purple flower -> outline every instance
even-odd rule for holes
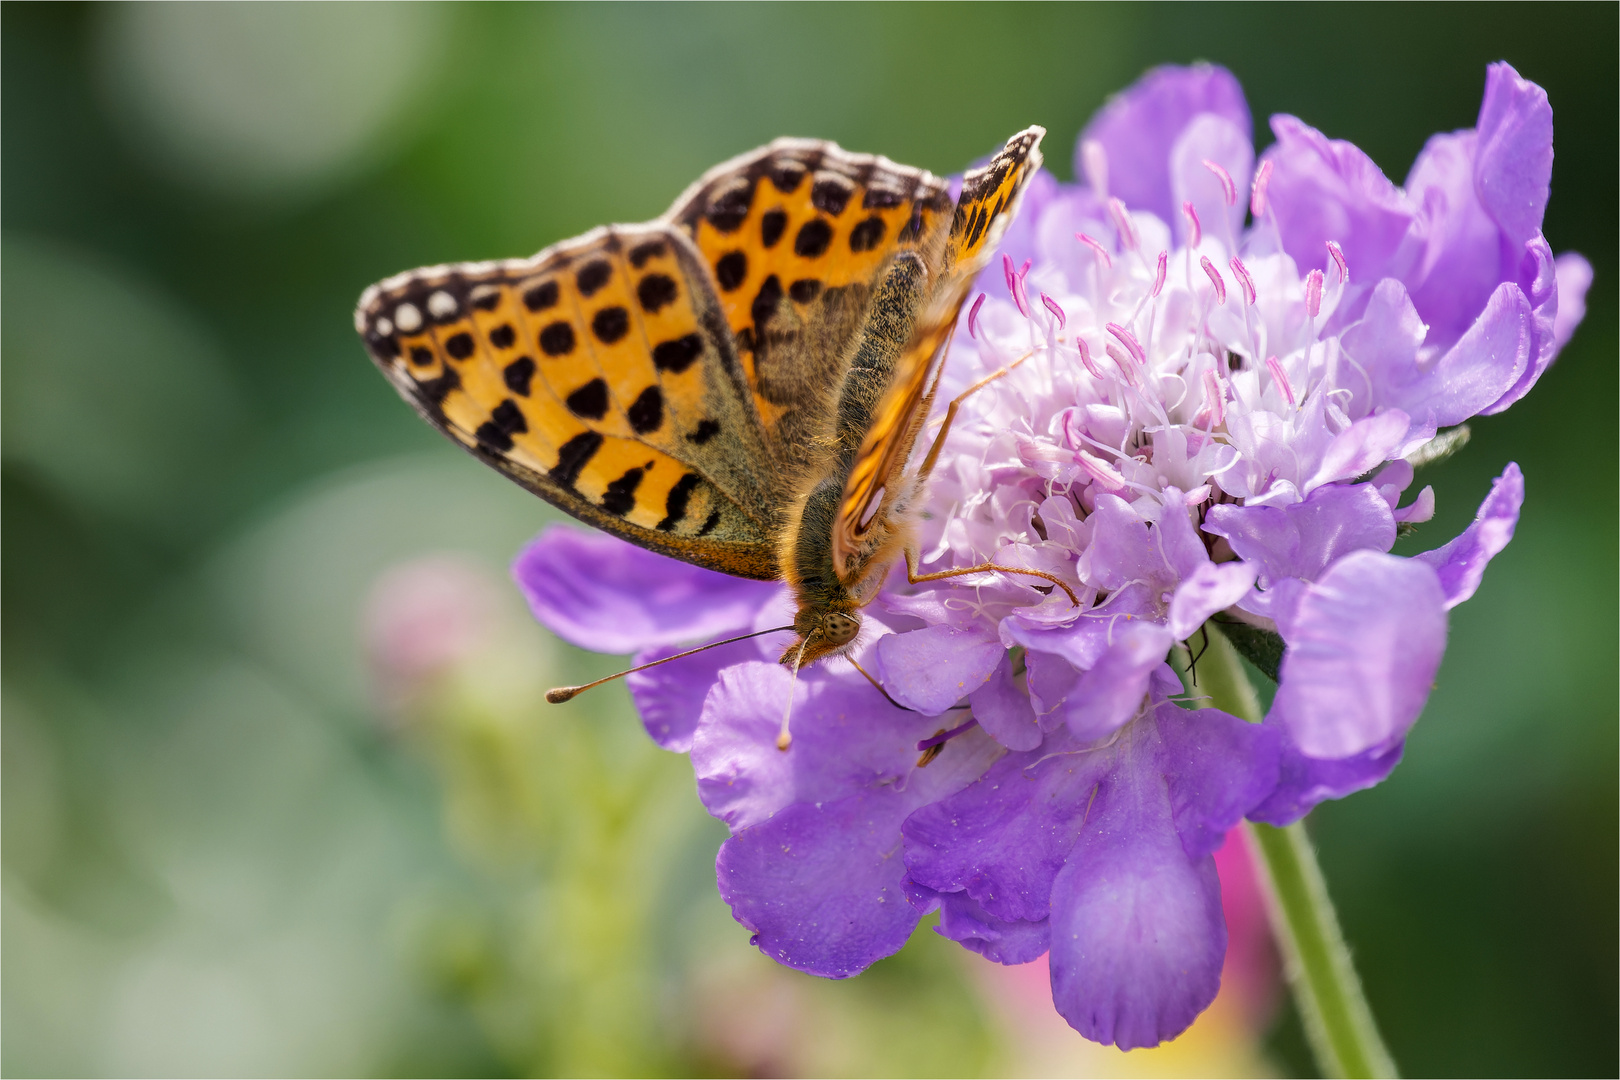
[[[717,861],[721,892],[767,954],[802,971],[842,978],[899,949],[923,913],[939,910],[939,932],[1000,963],[1024,963],[1049,951],[1056,1007],[1085,1036],[1129,1049],[1175,1037],[1215,996],[1226,942],[1212,852],[1242,818],[1281,824],[1389,775],[1426,700],[1445,648],[1448,610],[1473,594],[1490,559],[1509,542],[1523,499],[1523,476],[1510,463],[1464,534],[1413,559],[1389,554],[1398,531],[1433,517],[1433,489],[1408,497],[1415,465],[1442,428],[1507,407],[1529,390],[1580,321],[1591,269],[1577,254],[1554,258],[1539,230],[1550,176],[1552,116],[1543,92],[1503,63],[1491,66],[1476,130],[1434,136],[1400,189],[1361,152],[1284,115],[1271,120],[1277,140],[1256,162],[1247,106],[1231,73],[1212,67],[1154,69],[1086,126],[1076,156],[1086,187],[1038,177],[1001,253],[985,276],[946,365],[944,399],[1016,360],[1022,363],[966,401],[932,477],[920,548],[928,570],[993,563],[1040,570],[1068,582],[1081,604],[1036,579],[986,574],[913,589],[898,575],[873,604],[849,655],[882,689],[837,656],[791,679],[770,636],[737,642],[634,675],[630,687],[649,731],[667,749],[690,751],[703,804],[733,830]],[[538,617],[574,643],[655,660],[695,643],[789,623],[786,589],[705,572],[601,538],[552,529],[523,554],[514,570]],[[1265,722],[1252,725],[1199,703],[1166,660],[1213,621],[1279,681]],[[776,750],[776,729],[791,691],[795,740],[789,753]]]

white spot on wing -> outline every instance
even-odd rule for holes
[[[414,332],[422,326],[422,317],[420,312],[413,304],[403,303],[395,311],[394,320],[399,329],[407,333]]]
[[[449,293],[439,290],[430,295],[427,301],[427,307],[429,314],[438,319],[446,318],[454,314],[457,310],[457,302]]]
[[[393,323],[385,317],[378,319],[375,326],[376,331],[380,336],[385,337],[390,336],[393,332]]]

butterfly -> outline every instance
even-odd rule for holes
[[[525,259],[428,267],[389,278],[364,291],[354,322],[374,362],[422,417],[476,456],[567,513],[644,548],[731,575],[789,583],[799,603],[783,662],[798,666],[847,649],[860,631],[860,613],[901,556],[912,582],[984,570],[988,566],[917,576],[914,531],[917,508],[944,429],[922,467],[907,474],[908,461],[937,392],[940,364],[965,299],[1040,167],[1042,127],[1016,134],[986,165],[967,171],[954,201],[947,180],[878,156],[850,153],[829,142],[783,138],[710,169],[653,222],[598,228]]]

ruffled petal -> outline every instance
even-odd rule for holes
[[[1491,491],[1482,504],[1472,524],[1461,534],[1443,547],[1416,555],[1416,559],[1431,566],[1437,573],[1444,598],[1444,607],[1448,610],[1472,597],[1481,582],[1486,566],[1512,539],[1524,498],[1524,482],[1522,473],[1516,463],[1511,463],[1493,483]]]
[[[1008,749],[1018,751],[1032,750],[1040,745],[1042,734],[1029,694],[1013,679],[1011,654],[1003,652],[995,670],[987,681],[969,696],[972,714],[986,733]]]
[[[1046,920],[1035,922],[999,919],[989,913],[965,892],[939,893],[940,920],[936,932],[997,963],[1008,965],[1028,963],[1045,954],[1049,947],[1049,927]]]
[[[882,663],[884,688],[897,702],[926,716],[937,716],[982,686],[1006,654],[993,632],[984,629],[966,630],[946,625],[937,625],[884,637],[875,646]]]
[[[1050,962],[1054,1004],[1069,1023],[1087,1039],[1128,1049],[1154,1046],[1181,1033],[1216,996],[1227,941],[1214,858],[1189,858],[1175,827],[1171,794],[1156,761],[1157,731],[1148,724],[1129,729],[1135,745],[1119,749],[1119,766],[1098,790],[1077,841],[1052,889]]]
[[[1104,737],[1132,719],[1142,707],[1153,673],[1164,664],[1166,655],[1174,640],[1170,631],[1162,625],[1133,621],[1116,627],[1114,642],[1091,670],[1084,673],[1068,697],[1064,718],[1071,732],[1079,739],[1092,740]]]
[[[1479,143],[1474,181],[1482,203],[1511,242],[1522,245],[1540,232],[1548,197],[1553,157],[1553,114],[1544,89],[1523,78],[1505,61],[1489,65],[1486,88],[1477,123]]]
[[[1250,820],[1280,826],[1291,824],[1304,816],[1319,803],[1372,787],[1386,779],[1401,759],[1404,749],[1404,739],[1399,739],[1346,758],[1330,759],[1310,758],[1301,753],[1282,726],[1269,717],[1262,727],[1275,729],[1279,736],[1278,783],[1270,794],[1247,814]]]
[[[517,556],[511,570],[536,619],[571,644],[597,652],[625,654],[747,630],[759,609],[782,589],[778,584],[736,578],[658,555],[601,533],[589,533],[563,526],[550,526]]]
[[[1169,779],[1173,819],[1188,858],[1211,855],[1224,843],[1227,833],[1274,790],[1278,782],[1282,738],[1277,730],[1261,724],[1252,724],[1215,709],[1188,711],[1168,704],[1159,706],[1155,714],[1160,739],[1157,767]]]
[[[1375,484],[1331,485],[1316,488],[1303,502],[1283,507],[1218,505],[1208,512],[1205,531],[1224,537],[1242,560],[1260,567],[1260,585],[1268,587],[1289,578],[1315,579],[1334,561],[1354,550],[1389,551],[1396,537],[1396,526],[1389,504]]]
[[[1302,594],[1290,620],[1279,620],[1287,646],[1280,669],[1279,687],[1271,710],[1305,755],[1322,758],[1346,758],[1402,737],[1417,718],[1428,696],[1444,650],[1447,629],[1443,594],[1437,574],[1425,563],[1370,551],[1359,551],[1343,557]]]
[[[1252,588],[1257,578],[1258,567],[1244,562],[1232,562],[1223,564],[1205,563],[1178,586],[1170,605],[1168,627],[1172,638],[1182,640],[1188,637],[1212,615],[1236,603]]]
[[[1163,222],[1172,222],[1179,216],[1179,203],[1173,201],[1170,162],[1172,149],[1189,124],[1201,114],[1211,114],[1226,121],[1247,138],[1253,123],[1240,84],[1227,69],[1202,63],[1191,67],[1163,66],[1150,70],[1129,88],[1112,98],[1088,123],[1077,146],[1075,174],[1086,177],[1092,186],[1124,201],[1130,208],[1155,214]],[[1085,146],[1094,142],[1102,151],[1106,176],[1094,176]]]
[[[1339,244],[1356,279],[1369,282],[1401,274],[1413,257],[1406,244],[1414,213],[1409,203],[1366,154],[1349,142],[1330,139],[1291,115],[1272,116],[1271,125],[1277,141],[1261,157],[1274,163],[1269,185],[1270,213],[1275,215],[1284,249],[1302,269],[1328,266],[1328,240]]]

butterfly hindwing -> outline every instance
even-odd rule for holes
[[[833,528],[831,546],[834,569],[842,578],[905,489],[897,482],[931,406],[938,365],[974,279],[983,268],[1017,210],[1025,187],[1043,162],[1038,146],[1046,130],[1036,125],[1014,136],[986,165],[966,172],[930,300],[918,316],[911,338],[896,363],[887,392],[875,410],[848,477]]]
[[[647,548],[732,574],[767,579],[777,577],[772,537],[779,498],[764,433],[707,269],[685,234],[663,223],[598,229],[524,260],[427,268],[385,281],[362,296],[356,323],[376,363],[422,415],[463,446],[568,513]]]
[[[799,472],[809,458],[809,444],[826,428],[851,345],[863,328],[873,290],[899,251],[919,251],[928,265],[938,260],[953,211],[945,180],[876,156],[847,153],[832,143],[800,139],[781,139],[711,170],[679,197],[664,218],[689,234],[711,270],[763,423],[785,472]]]

